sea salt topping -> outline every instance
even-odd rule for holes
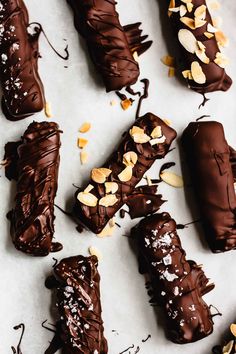
[[[165,271],[162,275],[161,278],[162,278],[164,277],[167,281],[171,282],[175,280],[176,279],[178,279],[178,276],[176,274],[170,273],[166,270]]]
[[[13,51],[16,52],[14,51],[19,50],[19,46],[20,47],[18,43],[13,43],[12,46]]]
[[[11,32],[14,32],[15,30],[15,26],[11,25],[10,24],[9,28]]]
[[[179,288],[177,285],[176,288],[175,286],[173,291],[175,296],[178,296],[180,292],[179,293]]]
[[[189,305],[189,310],[193,312],[197,309],[196,308],[194,304],[193,303],[190,307]]]
[[[162,291],[161,294],[161,296],[165,296],[166,294],[166,292]]]
[[[183,327],[184,326],[184,322],[185,322],[183,318],[180,322],[180,326]]]
[[[172,258],[170,254],[166,255],[168,256],[163,257],[163,262],[165,265],[169,265],[172,264]]]
[[[6,54],[2,54],[1,57],[3,65],[4,63],[5,65],[8,58]]]
[[[151,200],[147,200],[146,203],[147,204],[151,204]]]

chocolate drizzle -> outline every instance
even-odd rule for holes
[[[57,323],[55,336],[45,354],[54,354],[58,349],[62,348],[63,352],[69,354],[69,353],[88,354],[94,353],[105,354],[108,352],[107,342],[104,336],[103,322],[101,316],[101,311],[100,292],[99,288],[100,278],[97,268],[97,258],[94,256],[88,257],[79,256],[63,259],[54,269],[54,273],[58,283],[57,288],[58,309],[61,320]]]
[[[9,144],[7,144],[5,150],[6,154],[5,157],[10,162],[6,170],[8,178],[16,178],[17,182],[17,189],[14,209],[8,213],[8,217],[11,223],[11,234],[13,242],[16,248],[21,251],[35,256],[45,256],[52,252],[56,252],[62,250],[62,245],[56,242],[52,242],[54,231],[54,200],[57,189],[58,171],[59,165],[60,131],[58,125],[52,122],[33,122],[29,126],[23,136],[21,141],[16,143],[18,149],[13,149],[16,154],[12,159],[13,154],[8,155],[9,151]],[[15,147],[12,142],[10,147]],[[14,172],[10,176],[10,171]]]
[[[21,329],[22,330],[18,345],[17,346],[16,348],[12,346],[11,348],[13,353],[14,354],[23,354],[21,349],[21,345],[25,330],[25,325],[22,323],[18,325],[13,327],[14,331],[15,330]]]
[[[138,103],[136,114],[136,121],[140,116],[140,112],[143,100],[148,98],[149,90],[149,80],[147,79],[141,79],[143,80],[139,80],[144,84],[144,91],[143,95],[140,96]]]
[[[22,0],[16,0],[8,1],[4,0],[1,2],[0,15],[1,20],[0,29],[0,76],[3,93],[2,105],[3,111],[7,119],[12,120],[19,120],[31,115],[42,110],[45,104],[44,92],[42,83],[38,74],[38,59],[39,55],[38,50],[38,34],[30,35],[27,30],[29,23],[28,12],[24,3]]]

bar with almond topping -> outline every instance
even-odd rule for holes
[[[176,136],[175,130],[169,126],[163,121],[152,113],[148,113],[136,120],[124,137],[118,148],[102,167],[92,169],[91,174],[91,179],[84,189],[77,192],[75,196],[74,217],[81,223],[97,234],[101,232],[108,222],[127,200],[127,199],[147,171],[157,159],[164,158],[168,152],[172,142]]]
[[[147,217],[132,229],[131,236],[137,241],[139,256],[139,269],[141,274],[149,274],[154,296],[155,302],[164,309],[166,316],[166,333],[168,338],[175,343],[183,344],[197,341],[211,334],[213,330],[213,323],[210,309],[201,297],[214,288],[213,284],[208,284],[208,279],[201,268],[193,261],[186,260],[186,254],[182,247],[179,237],[176,230],[176,223],[167,212]]]
[[[228,42],[227,37],[214,25],[208,8],[205,0],[171,0],[169,5],[168,14],[181,47],[182,55],[181,61],[183,62],[182,74],[187,81],[190,88],[202,94],[219,90],[226,91],[230,88],[232,81],[230,77],[226,74],[225,69],[228,63],[227,57],[223,54],[222,49]]]

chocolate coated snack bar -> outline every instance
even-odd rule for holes
[[[224,135],[223,126],[217,122],[212,121],[210,122],[193,122],[188,125],[183,134],[182,141],[193,184],[198,201],[204,228],[206,238],[213,252],[223,252],[236,248],[236,201],[234,185],[235,179],[235,152],[229,147]]]
[[[160,214],[155,214],[144,219],[135,227],[132,230],[132,236],[137,240],[138,244],[140,267],[141,274],[149,273],[155,297],[157,301],[158,305],[162,306],[166,313],[167,329],[167,337],[174,342],[181,344],[193,342],[201,339],[212,333],[213,329],[212,317],[209,308],[201,297],[213,289],[215,285],[208,285],[208,281],[202,269],[195,262],[186,260],[186,254],[181,245],[181,243],[176,231],[176,223],[167,212]]]
[[[47,288],[56,288],[57,296],[57,306],[60,318],[57,324],[57,328],[55,336],[45,354],[53,354],[62,347],[63,353],[68,354],[106,354],[108,351],[107,342],[104,336],[103,322],[101,317],[100,286],[100,277],[97,268],[98,262],[96,256],[87,257],[79,256],[62,259],[59,264],[54,267],[54,276],[49,278],[46,282]]]
[[[103,166],[102,168],[94,168],[91,172],[91,179],[86,188],[82,191],[78,191],[75,196],[74,216],[78,221],[86,226],[96,234],[100,233],[107,223],[121,207],[125,202],[143,176],[152,165],[156,159],[164,158],[168,152],[172,141],[176,138],[176,133],[174,129],[164,123],[162,120],[151,113],[148,113],[136,120],[134,125],[130,127],[116,151],[111,156]]]
[[[181,47],[182,53],[183,70],[182,74],[187,80],[190,88],[202,94],[219,90],[224,91],[228,90],[232,83],[231,78],[226,74],[225,70],[228,60],[219,48],[226,45],[227,40],[223,33],[213,25],[211,16],[205,0],[194,0],[190,1],[172,0],[170,2],[168,14]]]
[[[34,122],[29,125],[20,142],[15,143],[8,143],[5,148],[5,158],[9,165],[6,169],[6,175],[9,179],[15,178],[17,182],[16,188],[15,205],[14,209],[7,214],[11,224],[10,232],[15,247],[23,252],[36,256],[46,256],[51,252],[55,252],[62,249],[62,245],[52,241],[54,233],[54,201],[57,190],[58,172],[60,157],[59,158],[60,138],[60,131],[58,125],[52,122]]]

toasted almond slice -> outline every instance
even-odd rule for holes
[[[90,184],[84,189],[84,193],[89,193],[93,188],[94,190],[94,186]]]
[[[195,52],[198,48],[197,41],[195,37],[192,32],[187,29],[180,29],[178,33],[178,37],[179,41],[184,48],[189,52],[193,54],[195,53]]]
[[[166,125],[171,126],[171,122],[172,124],[171,120],[170,120],[166,118],[167,119],[163,119],[163,121]]]
[[[210,60],[206,55],[205,51],[204,51],[200,49],[199,48],[196,52],[197,57],[204,63],[207,64],[211,63],[210,62]]]
[[[175,8],[175,0],[170,0],[169,9],[171,8]],[[172,12],[168,10],[168,16],[170,17],[172,14]]]
[[[113,226],[111,226],[110,221],[114,219],[116,218],[114,218],[112,219],[111,219],[105,227],[101,232],[102,233],[97,234],[97,237],[101,238],[105,237],[109,237],[112,236],[115,228],[115,222]]]
[[[153,184],[151,178],[149,176],[145,176],[147,183],[148,186],[152,186]]]
[[[207,28],[207,32],[214,33],[215,33],[219,30],[213,26],[211,25],[213,24],[208,23]]]
[[[161,126],[156,126],[153,130],[151,134],[151,136],[153,139],[158,138],[160,138],[162,135],[162,130]]]
[[[150,140],[150,143],[152,146],[163,143],[166,141],[166,137],[163,135],[162,137],[158,138],[157,138]]]
[[[80,192],[77,197],[78,200],[83,204],[90,207],[95,207],[97,204],[98,200],[96,196],[95,196],[91,193]]]
[[[215,36],[219,46],[225,47],[228,46],[229,42],[229,40],[226,36],[222,31],[219,31],[215,33]]]
[[[181,0],[183,3],[188,4],[188,3],[192,3],[192,0]]]
[[[180,17],[186,16],[184,15],[187,13],[187,9],[185,5],[181,5],[180,8]]]
[[[180,11],[180,7],[176,7],[170,8],[170,6],[168,10],[171,12],[175,12],[176,13]]]
[[[175,76],[175,68],[173,67],[169,67],[168,73],[168,77],[172,78],[173,77]]]
[[[121,101],[121,106],[123,110],[127,110],[132,104],[131,100],[130,99],[126,99]]]
[[[191,13],[193,9],[194,5],[192,3],[188,3],[186,4],[188,12]]]
[[[88,153],[85,151],[81,151],[80,154],[80,160],[82,165],[86,164],[88,161]]]
[[[83,138],[78,138],[77,142],[77,146],[81,149],[82,149],[88,144],[88,140]]]
[[[181,20],[180,21],[185,24],[185,25],[193,30],[197,27],[195,27],[195,21],[191,18],[187,17],[183,17],[179,19]]]
[[[204,32],[204,34],[208,39],[212,39],[210,38],[214,37],[214,34],[213,34],[209,32]]]
[[[183,73],[182,74],[185,79],[188,79],[189,72],[190,73],[192,72],[189,70],[185,70],[181,72]]]
[[[206,77],[200,65],[197,61],[193,61],[191,65],[191,73],[194,81],[199,84],[204,84],[206,81]]]
[[[84,133],[88,132],[91,128],[91,124],[88,122],[84,122],[86,123],[83,123],[79,129],[79,132]]]
[[[224,346],[223,349],[222,354],[231,354],[232,349],[234,345],[234,340],[231,340],[231,341],[227,343],[228,344]]]
[[[127,182],[131,180],[132,176],[132,168],[131,166],[127,166],[118,176],[119,180],[123,182]]]
[[[162,56],[161,60],[163,64],[169,67],[174,67],[175,63],[175,58],[169,55],[167,55],[163,57]]]
[[[230,330],[234,337],[236,337],[236,324],[231,324],[230,326]]]
[[[219,10],[221,6],[219,2],[216,0],[212,1],[208,1],[208,3],[207,1],[209,9],[215,11],[215,10]]]
[[[94,168],[93,170],[92,168],[91,175],[91,179],[95,182],[101,184],[105,183],[106,179],[106,175],[102,172],[100,168]]]
[[[223,53],[219,52],[217,53],[216,54],[216,58],[214,60],[215,63],[222,68],[224,68],[229,64],[229,60]]]
[[[130,135],[132,136],[134,134],[144,134],[144,129],[141,128],[137,126],[133,126],[131,130],[130,128]]]
[[[52,117],[51,104],[48,102],[46,102],[44,110],[45,112],[46,117],[51,118]]]
[[[102,255],[100,251],[96,248],[92,246],[90,246],[88,250],[91,256],[96,256],[99,261],[102,259]]]
[[[134,167],[137,162],[138,158],[137,154],[135,152],[131,151],[128,152],[123,155],[123,163],[124,165]]]
[[[109,177],[112,172],[112,170],[108,168],[103,168],[103,167],[99,169],[106,177]]]
[[[199,28],[206,24],[206,21],[204,20],[198,19],[200,18],[195,18],[195,22],[194,20],[195,24],[195,28]]]
[[[110,195],[107,195],[99,200],[99,204],[100,206],[109,207],[113,206],[118,201],[117,197],[113,194],[108,194]]]
[[[178,188],[182,188],[184,184],[183,181],[182,177],[177,175],[174,173],[170,171],[165,170],[160,174],[160,178],[166,183],[173,187]]]
[[[194,13],[194,16],[199,19],[201,20],[205,20],[206,16],[206,6],[204,5],[202,5],[198,7],[197,8]]]
[[[136,50],[133,54],[133,57],[136,62],[139,62],[139,57],[137,52]]]
[[[148,135],[144,134],[134,134],[132,137],[135,143],[143,144],[148,142],[150,139],[150,137]]]
[[[115,100],[111,100],[110,103],[111,106],[115,106],[117,103],[117,101]]]
[[[197,44],[199,48],[200,49],[204,51],[205,51],[206,47],[205,46],[201,41],[197,41]]]
[[[106,194],[110,194],[108,193],[115,194],[117,192],[118,188],[118,184],[115,182],[105,182],[105,186]]]

